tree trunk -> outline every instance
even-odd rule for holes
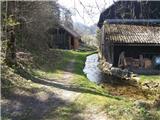
[[[15,39],[15,35],[14,28],[12,28],[9,32],[9,36],[7,44],[6,55],[6,62],[9,66],[16,65],[16,54]]]
[[[5,60],[6,62],[9,66],[16,65],[16,54],[15,39],[15,28],[16,27],[7,25],[7,35],[6,33],[7,42],[6,55]],[[6,13],[7,19],[11,14],[14,20],[15,18],[14,19],[15,13],[15,1],[8,1],[10,2],[6,3]]]

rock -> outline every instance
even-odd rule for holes
[[[109,69],[105,68],[102,70],[106,73],[110,75],[111,73]]]
[[[136,81],[137,82],[141,81],[140,80],[140,78],[138,77],[131,77],[131,79]]]
[[[154,89],[158,88],[160,86],[159,83],[151,81],[150,82],[146,82],[141,85],[144,86],[145,86],[149,88]]]
[[[142,86],[142,89],[145,90],[150,89],[146,86]]]
[[[155,83],[153,87],[155,88],[159,87],[159,83],[156,83],[156,85]]]
[[[142,87],[150,88],[150,85],[149,87],[148,83],[144,83],[143,82]]]
[[[134,102],[134,105],[139,108],[144,108],[149,109],[150,108],[150,104],[145,101],[141,100],[138,100]]]
[[[160,94],[154,101],[153,106],[157,108],[160,107]]]
[[[121,70],[123,69],[119,68],[112,67],[111,69],[111,73],[115,76],[122,78],[128,78],[129,76],[129,71],[127,69]]]

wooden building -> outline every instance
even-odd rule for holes
[[[100,46],[102,55],[106,60],[107,62],[111,64],[115,67],[121,67],[119,63],[120,61],[124,62],[123,66],[124,68],[135,69],[139,68],[150,69],[154,68],[154,59],[156,56],[159,60],[160,58],[160,27],[151,26],[135,25],[114,24],[113,24],[104,24],[102,28],[102,38]]]
[[[135,71],[143,70],[150,71],[156,69],[160,69],[160,14],[159,15],[160,5],[160,1],[117,1],[111,6],[102,12],[99,19],[98,26],[100,29],[101,33],[100,48],[100,52],[102,56],[110,65],[114,67],[127,68],[130,70]],[[158,75],[160,72],[160,70],[157,71],[159,71]]]
[[[52,40],[53,40],[51,44],[51,46],[55,47],[53,48],[66,49],[78,49],[80,44],[81,37],[80,36],[77,32],[70,28],[63,25],[60,25],[56,28],[52,29],[52,33],[53,37]]]

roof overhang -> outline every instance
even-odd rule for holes
[[[76,38],[80,39],[81,37],[77,32],[70,28],[64,25],[60,24],[59,26],[65,30],[71,35]]]
[[[109,24],[147,24],[156,25],[160,25],[160,19],[106,19],[104,23],[104,24],[108,23]]]

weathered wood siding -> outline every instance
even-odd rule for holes
[[[74,40],[74,49],[78,49],[79,47],[79,40],[80,39],[76,38]]]
[[[108,35],[105,30],[105,27],[108,27],[104,25],[104,27],[102,29],[102,48],[103,54],[107,62],[110,62],[108,63],[113,64],[113,61],[114,57],[113,59],[114,53],[113,44],[111,43],[108,37]]]
[[[55,34],[53,34],[53,38],[51,39],[53,39],[53,43],[52,44],[55,48],[66,49],[78,49],[79,47],[79,38],[76,38],[71,35],[64,30],[58,29],[57,30]]]

